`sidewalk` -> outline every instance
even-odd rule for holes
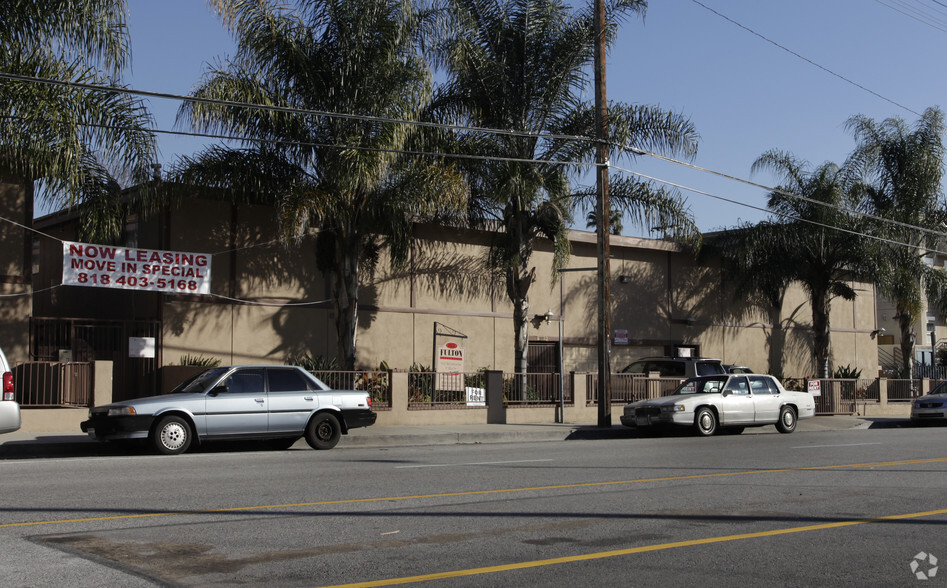
[[[355,429],[343,437],[336,449],[360,447],[397,447],[488,443],[512,443],[615,439],[631,439],[637,436],[635,430],[620,425],[604,428],[591,424],[549,424],[403,426],[377,426]],[[119,455],[140,452],[140,448],[129,448],[118,445],[98,442],[80,433],[68,432],[36,433],[18,431],[0,436],[0,459],[19,459],[35,457],[75,457],[95,455]],[[836,416],[819,416],[798,422],[797,432],[899,427],[911,425],[907,419],[895,418]],[[744,434],[775,434],[775,428],[771,425],[757,428],[747,428]],[[294,447],[306,447],[305,441],[300,439]]]

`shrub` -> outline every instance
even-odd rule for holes
[[[179,361],[179,365],[184,366],[211,367],[216,367],[220,365],[221,361],[220,359],[209,357],[205,357],[202,355],[199,356],[183,355]]]

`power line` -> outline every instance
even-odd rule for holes
[[[755,31],[697,0],[690,0],[694,3],[723,19],[757,37],[827,73],[843,81],[875,96],[891,104],[914,114],[921,117],[921,113],[901,104],[878,93],[848,78],[829,69],[775,41]]]
[[[438,129],[552,139],[561,139],[594,143],[595,138],[573,135],[560,135],[465,126],[452,124],[434,123],[301,109],[296,108],[193,98],[175,94],[136,90],[128,88],[40,78],[0,72],[0,79],[73,87],[96,91],[121,92],[137,95],[187,101],[196,101],[241,108],[251,108],[283,112],[291,114],[305,114],[368,121],[425,126]],[[207,133],[150,129],[152,133],[216,139],[227,141],[285,144],[289,145],[375,151],[421,156],[541,164],[595,167],[595,163],[462,154],[441,153],[334,144],[324,144],[261,138],[218,135]],[[769,191],[779,193],[785,196],[836,209],[849,214],[862,215],[879,221],[941,236],[942,233],[890,219],[879,217],[818,201],[796,194],[695,165],[634,147],[610,143],[613,147],[627,151],[635,155],[645,155]],[[717,197],[720,199],[752,209],[768,212],[772,211],[744,203]],[[116,130],[121,127],[85,123],[89,126]],[[720,14],[695,0],[691,0],[715,13]],[[687,188],[691,192],[705,194],[699,190]],[[745,29],[754,34],[772,42],[751,30]],[[730,21],[742,28],[747,28],[734,21]],[[673,183],[656,180],[669,185]]]
[[[894,240],[819,222],[744,203],[708,192],[638,172],[629,169],[611,165],[610,168],[663,184],[705,196],[721,201],[740,205],[752,209],[772,214],[790,220],[811,224],[816,226],[882,242],[893,245],[906,247],[917,250],[918,246]],[[931,249],[924,249],[929,253],[947,256],[947,252]]]
[[[935,16],[917,9],[906,6],[898,0],[890,0],[905,8],[903,9],[899,8],[888,3],[882,0],[875,0],[876,2],[912,19],[922,23],[942,32],[947,32],[947,23]]]

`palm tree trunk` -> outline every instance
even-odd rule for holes
[[[339,369],[345,371],[355,371],[358,300],[358,283],[359,275],[358,268],[359,250],[357,238],[340,236],[336,256],[336,266],[332,289],[336,316],[335,321],[338,346],[337,354]]]
[[[823,291],[813,293],[812,302],[813,350],[816,366],[816,372],[819,378],[830,378],[829,368],[830,346],[830,320],[829,316],[831,303],[828,293]]]
[[[906,310],[898,308],[898,317],[900,333],[900,346],[902,357],[902,366],[903,372],[901,377],[907,379],[913,378],[914,356],[915,337],[914,328],[914,317]]]
[[[782,308],[774,305],[769,308],[770,323],[772,327],[767,337],[768,341],[768,368],[767,373],[782,379],[784,377],[782,360],[786,351],[786,330],[782,322],[781,312]]]
[[[515,360],[514,370],[517,375],[517,396],[519,400],[527,400],[526,379],[526,374],[528,367],[528,345],[529,303],[528,292],[534,277],[534,270],[527,273],[517,271],[514,267],[507,274],[507,293],[513,304],[513,322],[515,341]]]

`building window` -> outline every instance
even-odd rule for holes
[[[32,274],[39,274],[40,264],[40,243],[38,239],[34,239],[32,242]]]
[[[128,214],[125,221],[124,232],[124,246],[131,248],[138,248],[139,218],[137,214]]]

